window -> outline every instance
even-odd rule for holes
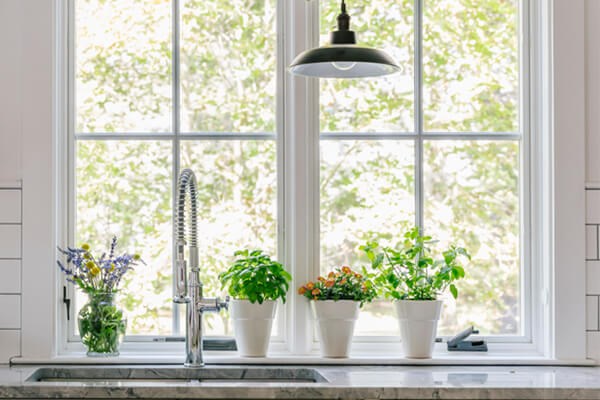
[[[129,317],[128,333],[134,336],[182,335],[181,311],[172,303],[173,221],[174,187],[179,169],[192,168],[198,176],[198,190],[201,207],[199,221],[201,278],[208,289],[218,290],[217,274],[225,268],[235,250],[246,246],[259,247],[277,256],[277,217],[276,96],[277,63],[276,0],[230,2],[194,0],[168,1],[131,0],[127,1],[75,0],[74,5],[75,22],[74,87],[75,103],[73,145],[73,242],[87,242],[100,248],[108,243],[112,235],[118,235],[120,248],[141,253],[147,265],[136,268],[124,283],[120,301]],[[227,313],[206,316],[208,333],[230,334]]]
[[[285,249],[294,248],[284,223],[290,196],[301,195],[284,178],[293,158],[283,156],[282,145],[291,130],[281,121],[297,112],[283,94],[302,100],[304,95],[285,84],[285,55],[294,48],[291,35],[285,35],[284,9],[298,9],[298,4],[284,0],[128,0],[72,0],[72,92],[70,242],[106,246],[113,234],[119,236],[121,249],[140,251],[146,263],[126,280],[120,301],[128,314],[130,341],[182,334],[181,311],[172,302],[173,207],[175,178],[183,167],[195,170],[199,183],[202,278],[210,295],[219,291],[216,275],[226,267],[235,249],[258,246],[286,261]],[[403,231],[416,224],[440,240],[440,246],[458,240],[474,254],[467,278],[459,286],[459,302],[446,297],[440,334],[451,335],[472,323],[493,340],[530,340],[528,237],[528,169],[527,75],[524,67],[525,15],[519,0],[358,0],[347,3],[359,43],[385,49],[404,67],[400,73],[383,78],[360,80],[320,80],[318,91],[308,93],[306,101],[318,105],[307,117],[319,121],[318,156],[297,153],[319,171],[319,178],[307,193],[318,202],[319,245],[314,250],[318,265],[299,265],[303,276],[311,276],[342,264],[366,264],[357,247],[370,238],[393,245]],[[363,310],[355,334],[363,341],[385,341],[398,334],[390,303],[378,301]],[[303,6],[319,12],[321,43],[325,41],[338,12],[338,0],[309,1]],[[207,316],[209,334],[230,335],[227,314]],[[303,16],[294,23],[297,37],[316,26]],[[286,320],[282,317],[276,333],[282,339]]]
[[[344,80],[322,80],[320,90],[321,170],[321,271],[342,263],[364,263],[357,246],[374,237],[392,245],[399,241],[401,232],[416,224],[440,241],[440,246],[459,240],[472,252],[473,260],[467,279],[459,283],[459,302],[446,295],[440,334],[453,335],[471,324],[479,328],[484,335],[524,335],[522,236],[522,152],[523,132],[519,40],[519,1],[426,0],[421,2],[380,0],[373,2],[352,2],[349,12],[361,43],[388,50],[404,68],[402,72],[382,79],[354,81]],[[389,302],[378,302],[365,308],[357,327],[357,334],[387,336],[396,334],[394,311]],[[336,1],[321,1],[321,42],[325,39],[339,9]]]

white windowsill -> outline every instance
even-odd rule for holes
[[[222,353],[218,354],[205,354],[205,364],[216,364],[229,365],[233,364],[270,365],[380,365],[384,366],[399,365],[420,365],[424,366],[445,365],[550,365],[595,366],[596,362],[590,359],[572,360],[559,360],[532,354],[508,354],[504,355],[485,353],[451,353],[435,353],[432,359],[410,359],[399,357],[358,355],[343,359],[323,358],[316,355],[300,356],[283,354],[270,356],[265,358],[246,358]],[[113,364],[117,365],[132,364],[171,364],[182,365],[185,357],[171,354],[150,354],[130,353],[124,352],[118,357],[97,358],[91,357],[86,357],[84,353],[75,353],[47,359],[15,357],[11,361],[11,365],[50,364]]]

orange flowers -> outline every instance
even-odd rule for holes
[[[308,282],[306,285],[302,286],[298,289],[298,294],[303,295],[310,295],[312,292],[313,296],[315,294],[314,292],[320,289],[315,289],[315,283],[313,282]],[[321,281],[319,280],[317,284],[321,283]],[[315,293],[317,294],[321,293],[320,292],[320,290],[319,293]]]
[[[359,273],[354,271],[348,266],[343,266],[330,271],[326,276],[320,276],[313,282],[309,282],[299,288],[298,293],[310,300],[347,300],[358,301],[362,304],[366,302],[370,302],[376,296],[376,292],[371,282]]]

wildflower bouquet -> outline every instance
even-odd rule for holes
[[[65,250],[58,248],[59,252],[66,257],[66,265],[59,260],[57,260],[58,267],[66,274],[67,280],[76,284],[83,291],[88,294],[101,293],[115,293],[123,277],[133,266],[137,265],[137,261],[141,261],[138,254],[131,255],[127,254],[116,256],[115,251],[117,243],[117,238],[113,237],[108,255],[103,252],[99,259],[93,255],[89,244],[84,244],[79,248],[73,248],[69,247]]]
[[[140,262],[144,263],[137,254],[132,255],[128,254],[116,255],[117,238],[113,237],[108,254],[104,253],[98,258],[93,254],[89,245],[84,243],[80,248],[57,249],[60,253],[66,257],[66,264],[57,259],[58,268],[66,274],[67,280],[75,284],[88,295],[88,301],[81,309],[78,315],[79,330],[82,342],[88,349],[87,354],[91,356],[115,356],[119,354],[118,349],[126,330],[126,320],[123,316],[123,312],[114,305],[114,296],[124,275]]]
[[[325,277],[320,275],[315,282],[309,282],[299,288],[298,293],[311,300],[350,300],[360,302],[360,306],[367,302],[371,302],[376,296],[376,291],[371,281],[360,273],[354,271],[348,266],[334,269]]]

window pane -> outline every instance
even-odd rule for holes
[[[245,248],[261,248],[273,257],[277,257],[277,196],[276,143],[272,141],[231,141],[195,141],[183,142],[181,148],[181,160],[182,168],[190,168],[195,172],[198,182],[199,216],[198,220],[199,238],[199,253],[201,276],[207,296],[218,295],[221,291],[217,276],[232,263],[234,251]],[[232,334],[226,312],[205,314],[205,322],[208,333],[216,335]]]
[[[118,252],[139,253],[147,265],[139,265],[125,276],[119,296],[119,302],[124,308],[128,321],[127,334],[170,335],[172,328],[172,239],[171,142],[153,141],[78,141],[76,149],[76,231],[75,244],[89,243],[94,251],[99,253],[108,248],[113,234],[118,237]]]
[[[455,242],[466,247],[472,255],[472,260],[466,268],[466,278],[458,282],[459,296],[457,301],[446,295],[442,319],[439,329],[441,335],[453,335],[472,324],[484,335],[499,334],[522,334],[521,318],[520,269],[519,148],[518,142],[507,141],[427,141],[424,148],[425,174],[425,232],[440,240],[439,247]]]
[[[351,16],[351,29],[356,32],[358,44],[386,50],[401,65],[402,71],[390,76],[373,79],[320,79],[320,114],[321,132],[383,132],[396,131],[405,132],[414,130],[414,93],[413,56],[414,50],[413,17],[414,9],[413,0],[374,0],[372,1],[350,2],[348,12]],[[340,12],[340,1],[321,1],[321,13],[320,20],[321,44],[329,43],[329,32],[335,29],[337,16]]]
[[[332,141],[322,140],[321,145],[320,205],[321,211],[321,274],[325,273],[337,266],[348,265],[355,267],[368,264],[366,259],[357,248],[368,240],[381,238],[385,239],[394,238],[414,224],[414,146],[412,141]],[[397,325],[391,305],[385,301],[365,306],[355,329],[355,335],[397,335]]]
[[[75,0],[76,48],[75,52],[76,98],[76,132],[171,132],[171,2],[147,0]]]
[[[424,118],[425,131],[457,132],[464,131],[495,132],[515,132],[519,130],[519,27],[518,20],[519,8],[517,0],[424,0],[423,30]]]
[[[226,1],[182,0],[181,5],[181,106],[182,132],[275,132],[277,44],[276,13],[276,0],[230,0]]]

